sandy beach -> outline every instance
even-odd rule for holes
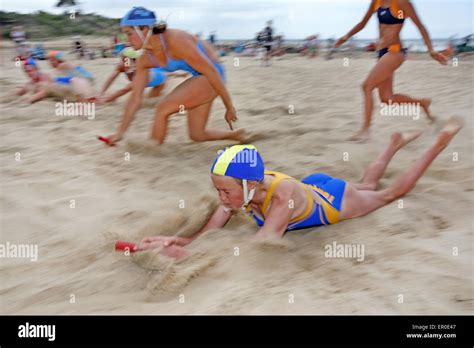
[[[110,105],[96,107],[95,118],[56,116],[56,101],[51,99],[32,105],[12,94],[15,86],[28,82],[25,74],[9,60],[13,52],[4,49],[0,68],[1,148],[1,243],[30,244],[38,245],[38,259],[3,258],[0,263],[0,314],[472,314],[473,196],[473,61],[460,59],[458,66],[442,66],[430,59],[408,59],[395,75],[395,92],[433,99],[432,111],[439,121],[430,125],[423,115],[419,119],[381,115],[377,98],[371,141],[361,144],[344,141],[361,125],[363,108],[361,84],[377,60],[370,56],[350,58],[346,67],[342,55],[326,62],[321,56],[311,60],[288,54],[265,69],[253,58],[240,58],[237,67],[233,56],[223,57],[229,88],[240,119],[236,125],[250,133],[268,168],[299,178],[320,171],[352,182],[360,179],[365,169],[388,142],[391,132],[423,130],[423,135],[396,155],[380,184],[385,188],[430,146],[444,121],[455,114],[466,119],[465,128],[436,160],[411,193],[403,199],[403,209],[398,201],[364,217],[330,226],[290,232],[279,242],[256,242],[251,238],[259,228],[246,216],[237,216],[224,229],[208,232],[187,247],[191,255],[179,263],[151,251],[127,256],[114,250],[115,239],[137,241],[152,234],[188,236],[201,227],[218,198],[210,180],[209,169],[218,152],[233,142],[195,143],[189,140],[185,115],[172,116],[165,145],[152,145],[148,140],[156,100],[145,101],[125,139],[113,148],[106,148],[95,136],[112,134],[122,114],[126,97]],[[114,68],[117,58],[80,61],[69,58],[95,74],[97,90]],[[365,259],[325,257],[325,246],[335,243],[364,245]],[[223,103],[219,100],[214,104],[209,126],[226,129]],[[116,90],[127,82],[121,76],[110,90]],[[165,94],[181,81],[175,78],[167,86]],[[46,62],[40,62],[42,69],[50,70]]]

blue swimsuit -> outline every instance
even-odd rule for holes
[[[166,74],[162,68],[152,68],[147,70],[149,70],[149,82],[146,87],[155,87],[161,85],[165,83],[167,79],[167,75]],[[124,71],[124,73],[131,82],[133,79],[133,72],[128,71]]]
[[[193,76],[198,76],[202,74],[193,68],[184,60],[177,60],[170,58],[167,52],[167,46],[161,33],[160,35],[160,39],[162,43],[167,60],[167,66],[160,66],[161,69],[168,72],[172,72],[180,70],[189,72]],[[207,60],[211,62],[217,70],[222,79],[225,80],[225,74],[223,66],[217,62],[213,62],[207,54],[203,43],[200,40],[197,45],[200,52],[205,58]],[[155,66],[159,66],[156,58],[151,51],[148,51],[149,57],[151,61]]]
[[[69,71],[69,73],[67,76],[57,77],[53,80],[57,83],[60,84],[67,85],[71,83],[71,79],[75,77],[79,77],[88,79],[92,81],[93,79],[93,75],[85,69],[80,66],[76,66],[73,70]]]
[[[148,87],[155,87],[164,84],[167,78],[167,76],[165,72],[164,74],[164,69],[158,68],[151,68],[153,69],[149,69],[149,82],[147,86]]]

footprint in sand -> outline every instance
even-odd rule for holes
[[[449,221],[440,216],[431,216],[431,218],[435,226],[437,231],[445,230],[446,229],[450,227],[451,225]]]

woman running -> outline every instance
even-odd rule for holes
[[[140,56],[140,52],[129,47],[121,50],[121,60],[117,65],[114,71],[107,80],[98,98],[99,101],[106,103],[111,102],[128,93],[133,89],[133,78],[135,74],[136,64],[136,59]],[[169,73],[160,68],[149,69],[148,79],[146,87],[152,87],[147,97],[151,98],[159,96],[162,90],[164,89],[167,78],[172,76],[175,77],[187,77],[189,74],[176,72],[172,73]],[[115,92],[106,98],[105,93],[115,80],[123,72],[130,83],[125,87]]]
[[[211,179],[219,195],[220,203],[207,223],[197,232],[189,238],[170,236],[157,236],[144,238],[138,246],[137,250],[146,250],[152,248],[164,248],[163,253],[168,256],[180,258],[187,254],[181,249],[203,233],[209,230],[223,227],[229,220],[233,213],[241,209],[249,213],[260,227],[257,237],[275,236],[282,237],[287,231],[332,224],[345,220],[363,216],[386,205],[407,194],[414,188],[416,183],[434,160],[446,147],[463,126],[463,120],[459,118],[451,118],[440,132],[434,144],[387,188],[382,190],[377,190],[378,183],[396,152],[409,143],[419,137],[420,132],[403,135],[399,132],[392,134],[390,144],[367,169],[360,183],[352,183],[320,173],[311,175],[299,181],[287,175],[271,171],[265,171],[262,159],[253,145],[235,145],[224,151],[214,162],[211,168]]]
[[[241,130],[233,131],[232,122],[237,120],[236,113],[232,100],[224,84],[224,69],[210,45],[181,30],[167,28],[165,24],[161,23],[156,25],[155,13],[142,7],[135,7],[122,18],[121,26],[129,41],[135,49],[143,48],[144,52],[137,61],[132,93],[125,106],[125,111],[119,128],[116,133],[108,138],[109,146],[120,140],[131,123],[140,105],[142,95],[148,79],[148,69],[159,67],[168,72],[180,70],[188,72],[193,76],[183,82],[159,102],[156,108],[155,119],[151,134],[152,138],[162,145],[166,136],[169,116],[187,109],[189,136],[193,141],[205,141],[229,139],[239,141],[243,135]],[[232,131],[227,131],[205,128],[208,120],[213,101],[220,96],[226,108],[225,118]]]
[[[420,105],[430,120],[434,120],[429,111],[431,100],[427,98],[417,99],[406,95],[393,93],[393,77],[394,73],[404,62],[407,50],[401,46],[400,33],[406,18],[410,17],[418,28],[429,51],[430,56],[443,65],[447,65],[447,58],[434,50],[428,32],[418,17],[416,12],[409,0],[372,0],[369,8],[363,20],[358,24],[347,34],[338,40],[335,47],[339,47],[353,36],[364,28],[374,12],[377,12],[379,23],[380,36],[378,53],[379,61],[372,70],[362,86],[365,99],[365,117],[362,129],[347,140],[364,140],[368,139],[373,110],[373,97],[372,92],[375,88],[379,88],[379,94],[380,98],[383,103],[412,103]]]

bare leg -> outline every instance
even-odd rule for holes
[[[193,110],[199,107],[210,103],[216,98],[217,94],[210,84],[206,77],[202,76],[197,76],[183,82],[178,86],[169,94],[162,99],[156,107],[155,122],[152,131],[152,139],[157,140],[161,145],[164,141],[166,136],[168,122],[168,118],[173,114],[183,110],[187,110],[192,114]],[[219,135],[219,139],[230,139],[234,140],[240,131],[222,131]],[[205,122],[201,121],[205,124],[207,121],[208,113]]]
[[[404,55],[400,52],[395,53],[390,51],[381,58],[372,70],[364,83],[362,87],[363,89],[365,101],[365,115],[363,127],[355,134],[346,140],[355,141],[366,140],[369,136],[369,128],[370,128],[373,110],[373,90],[382,83],[387,80],[392,78],[394,71],[400,67],[404,60]]]
[[[428,98],[416,99],[418,98],[413,98],[409,96],[401,94],[393,94],[393,76],[391,78],[383,82],[378,86],[379,90],[379,94],[381,102],[386,103],[392,102],[393,103],[401,103],[418,104],[422,107],[428,118],[432,123],[435,119],[431,114],[429,110],[432,101]]]
[[[162,84],[157,86],[156,86],[152,88],[148,95],[148,98],[151,98],[158,97],[161,93],[165,86],[165,83]]]
[[[463,120],[459,118],[451,118],[438,135],[436,143],[424,154],[407,170],[388,188],[381,191],[359,190],[350,184],[347,184],[340,216],[341,220],[363,216],[379,208],[384,206],[398,198],[404,196],[414,188],[416,183],[434,160],[446,147],[452,139],[463,126]]]
[[[384,191],[388,192],[388,197],[391,201],[408,193],[414,188],[416,183],[436,157],[445,149],[451,140],[459,131],[463,126],[463,120],[460,118],[452,117],[443,128],[438,135],[436,143],[419,159],[395,181],[393,185]]]
[[[188,111],[188,123],[189,135],[192,140],[197,142],[219,140],[230,139],[238,141],[240,140],[243,134],[243,130],[238,130],[230,132],[226,130],[206,129],[207,120],[209,116],[213,101],[211,102],[200,106]]]
[[[391,135],[391,139],[390,143],[384,151],[379,155],[377,159],[370,164],[365,173],[360,183],[352,183],[352,186],[360,190],[375,190],[380,179],[383,175],[389,163],[398,150],[419,137],[422,132],[415,132],[404,134],[396,132]]]
[[[392,102],[395,103],[405,103],[418,104],[418,102],[423,109],[430,122],[434,122],[435,121],[435,117],[431,115],[429,108],[432,102],[432,100],[428,98],[417,99],[406,95],[400,94],[394,94],[393,97]]]

